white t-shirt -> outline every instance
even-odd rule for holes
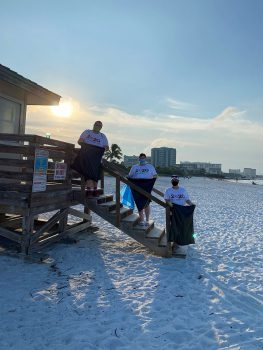
[[[189,200],[189,196],[187,192],[184,188],[180,187],[177,189],[173,189],[175,188],[171,187],[166,190],[164,195],[164,199],[167,200],[172,203],[184,206],[185,205],[187,200]]]
[[[149,164],[144,164],[146,165],[133,165],[129,173],[128,177],[136,179],[142,178],[147,179],[152,179],[155,175],[156,177],[157,173],[153,165]]]
[[[86,129],[80,136],[80,138],[83,139],[86,144],[94,145],[100,147],[105,148],[107,145],[108,147],[108,141],[106,136],[102,133],[101,132],[97,133],[93,132],[93,130]]]

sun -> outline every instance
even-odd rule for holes
[[[64,118],[69,118],[72,114],[73,110],[73,106],[72,103],[68,102],[62,102],[57,106],[53,106],[51,107],[52,113],[56,116]]]

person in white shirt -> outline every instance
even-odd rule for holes
[[[172,185],[173,186],[167,189],[166,190],[164,196],[165,201],[172,207],[173,204],[181,205],[184,206],[185,204],[192,205],[194,205],[193,204],[189,198],[189,196],[187,192],[183,187],[179,187],[179,177],[177,176],[173,176],[171,181]]]
[[[135,179],[145,179],[143,180],[157,178],[157,173],[153,165],[147,163],[146,159],[146,155],[142,152],[139,156],[139,164],[135,165],[132,166],[129,173],[128,178]],[[150,208],[150,201],[148,200],[145,206],[142,210],[139,210],[139,215],[140,219],[139,224],[141,226],[149,226]],[[146,221],[144,221],[144,213],[145,215]]]
[[[106,135],[100,132],[103,126],[101,121],[96,121],[93,126],[92,130],[88,129],[83,132],[82,133],[79,138],[78,143],[81,147],[84,143],[85,146],[85,144],[98,147],[103,149],[104,151],[109,149],[108,141]],[[96,176],[92,179],[88,178],[84,179],[86,180],[87,194],[88,197],[96,196],[97,188],[98,176]],[[97,168],[98,172],[100,171]],[[91,150],[89,150],[90,154]]]
[[[190,199],[188,194],[186,190],[182,187],[179,187],[179,177],[175,175],[173,175],[171,181],[172,185],[173,186],[165,190],[164,198],[167,204],[171,207],[173,207],[173,204],[178,204],[176,205],[184,206],[187,204],[191,206],[191,205],[195,205]],[[182,246],[175,243],[174,242],[173,249],[173,254],[178,255],[186,255],[188,249],[188,245],[186,245]]]

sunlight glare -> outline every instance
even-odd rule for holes
[[[73,107],[72,103],[68,102],[62,102],[57,106],[51,106],[52,112],[55,116],[66,118],[70,117],[73,111]]]

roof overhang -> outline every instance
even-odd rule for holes
[[[20,89],[25,93],[26,99],[26,104],[31,105],[57,105],[62,97],[56,94],[28,79],[24,77],[4,66],[0,64],[0,83],[6,83]]]

